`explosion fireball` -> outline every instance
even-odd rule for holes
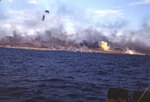
[[[107,42],[103,41],[100,41],[99,44],[101,48],[105,51],[110,51],[110,47]]]

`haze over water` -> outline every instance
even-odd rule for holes
[[[106,96],[107,98],[107,93],[108,89],[113,87],[118,88],[123,88],[131,90],[143,90],[149,85],[150,79],[150,56],[125,55],[87,53],[82,53],[52,51],[27,50],[14,49],[10,49],[0,48],[0,102],[105,102]]]

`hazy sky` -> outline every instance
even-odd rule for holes
[[[89,26],[97,24],[105,24],[109,23],[122,22],[122,21],[127,22],[131,27],[136,29],[143,22],[148,20],[150,13],[150,0],[1,0],[0,5],[0,19],[1,29],[16,29],[22,31],[26,31],[31,34],[33,34],[35,30],[36,31],[41,31],[46,29],[49,27],[62,24],[65,25],[67,31],[73,33],[75,27],[78,28],[82,27]],[[44,11],[46,9],[50,10],[50,14],[46,14],[46,21],[44,22],[41,21],[42,15],[45,14]]]

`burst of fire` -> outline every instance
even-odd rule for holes
[[[136,51],[126,48],[126,49],[125,53],[128,54],[132,55],[136,54],[140,55],[144,55],[144,54],[136,52]]]
[[[124,52],[126,53],[129,54],[133,55],[131,54],[135,54],[135,52],[133,50],[128,49]]]
[[[103,41],[100,41],[99,44],[101,48],[105,51],[110,51],[110,47],[107,42]]]

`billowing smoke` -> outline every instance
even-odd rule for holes
[[[126,36],[122,35],[118,35],[113,32],[114,33],[108,32],[111,34],[109,35],[105,35],[105,32],[99,31],[95,29],[90,28],[84,29],[81,31],[76,31],[75,34],[71,35],[68,35],[63,26],[58,26],[60,27],[49,28],[51,29],[46,30],[43,32],[36,32],[36,35],[28,35],[24,36],[18,32],[17,31],[13,31],[13,35],[9,36],[4,36],[6,37],[1,38],[0,42],[0,46],[6,47],[4,46],[19,47],[23,47],[46,48],[58,50],[64,50],[77,51],[81,51],[81,49],[85,51],[107,52],[114,53],[119,53],[138,54],[149,54],[150,50],[150,48],[144,40],[143,38],[143,40],[134,35],[134,33],[136,33],[140,32],[139,30],[134,32]]]
[[[150,54],[150,47],[149,43],[150,39],[149,33],[150,35],[150,29],[149,22],[148,24],[149,19],[143,22],[140,28],[135,30],[128,30],[127,27],[129,23],[130,22],[122,21],[118,21],[114,23],[106,23],[104,24],[92,22],[92,21],[91,17],[86,16],[85,12],[81,10],[76,10],[68,8],[60,3],[55,13],[54,13],[50,11],[50,14],[45,16],[47,17],[43,23],[42,18],[43,13],[39,12],[34,12],[26,10],[22,11],[9,11],[8,14],[2,11],[1,6],[0,9],[0,46],[3,47],[14,47],[37,48],[42,48],[56,50],[82,51],[95,52],[120,53],[137,54]],[[14,13],[15,17],[14,16],[10,18],[8,17]]]

